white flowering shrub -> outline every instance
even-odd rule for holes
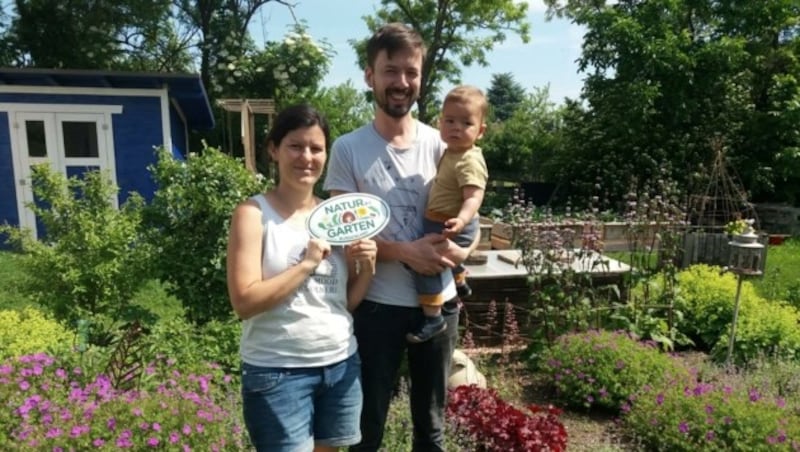
[[[298,23],[280,42],[268,41],[262,50],[245,52],[240,57],[222,50],[215,60],[215,81],[211,88],[214,94],[227,96],[252,98],[256,97],[273,98],[282,106],[293,103],[298,99],[308,97],[316,91],[330,67],[330,60],[333,53],[330,45],[325,41],[317,41],[309,34],[306,26]]]

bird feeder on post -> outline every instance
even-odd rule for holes
[[[752,227],[752,221],[748,221],[748,226],[742,233],[734,235],[729,243],[730,250],[728,266],[728,270],[736,274],[738,279],[735,300],[733,316],[728,344],[728,349],[726,359],[726,365],[730,365],[735,338],[736,326],[738,318],[742,281],[745,276],[758,276],[762,275],[762,262],[765,246],[759,242],[759,238]]]

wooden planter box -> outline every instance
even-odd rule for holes
[[[632,231],[636,233],[636,239],[641,246],[653,244],[657,247],[658,243],[655,239],[656,233],[665,225],[657,223],[640,223],[632,225],[624,222],[607,222],[594,225],[599,228],[598,235],[603,244],[603,249],[607,251],[625,251],[629,249],[631,240],[629,236]],[[499,250],[511,249],[516,236],[516,229],[510,224],[501,222],[493,223],[491,231],[491,248]],[[586,225],[582,223],[563,224],[559,227],[573,229],[573,248],[581,248],[583,244],[583,236]]]

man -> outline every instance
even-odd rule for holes
[[[423,319],[419,308],[412,269],[423,274],[436,274],[464,260],[470,251],[456,246],[439,233],[420,237],[429,184],[435,175],[444,147],[438,131],[414,119],[410,111],[419,94],[425,47],[419,34],[403,25],[394,23],[383,26],[368,41],[365,81],[372,90],[376,106],[375,117],[371,123],[341,137],[333,144],[324,188],[334,195],[349,192],[364,192],[379,196],[389,203],[392,215],[388,225],[377,238],[379,263],[366,298],[354,313],[354,328],[362,364],[362,383],[364,403],[361,419],[362,442],[350,451],[377,451],[380,447],[389,406],[403,354],[407,353],[411,385],[411,410],[414,432],[414,451],[444,451],[444,410],[446,402],[446,385],[452,353],[457,341],[458,319],[458,303],[455,286],[451,276],[443,291],[445,302],[442,311],[447,323],[446,332],[424,343],[409,345],[405,335]]]

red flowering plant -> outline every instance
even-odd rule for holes
[[[447,409],[447,416],[457,429],[464,431],[475,440],[479,452],[499,452],[566,451],[567,433],[565,428],[558,418],[562,410],[551,406],[541,407],[532,404],[527,407],[531,414],[527,414],[501,399],[494,389],[482,389],[475,385],[461,385],[450,391]]]

